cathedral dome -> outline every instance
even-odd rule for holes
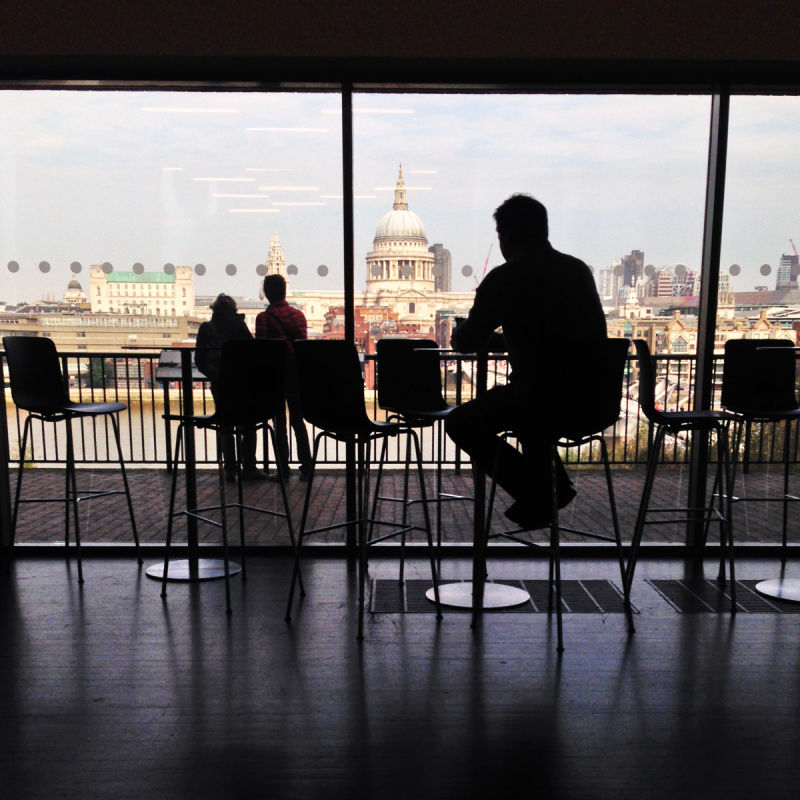
[[[77,279],[73,278],[68,282],[68,290],[78,291],[82,291],[81,285]]]
[[[401,167],[395,189],[395,198],[393,209],[385,214],[379,221],[376,229],[375,238],[376,243],[383,240],[412,239],[427,242],[425,230],[421,220],[416,214],[408,209],[405,186],[402,175]]]
[[[414,212],[407,210],[393,210],[386,213],[380,220],[376,229],[375,239],[390,239],[407,238],[426,239],[426,234],[421,220]]]

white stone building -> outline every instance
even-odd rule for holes
[[[174,267],[171,273],[161,272],[146,272],[142,270],[126,271],[108,270],[102,265],[92,265],[90,272],[90,294],[89,299],[92,313],[111,313],[163,317],[185,317],[195,314],[195,297],[192,267],[184,266]]]

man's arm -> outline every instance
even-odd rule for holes
[[[493,335],[501,323],[501,311],[496,286],[498,282],[497,276],[493,276],[493,270],[482,282],[476,290],[475,300],[467,318],[459,323],[451,335],[451,345],[457,352],[472,352],[498,344],[494,339]]]
[[[209,349],[211,345],[210,326],[210,322],[205,322],[200,325],[195,343],[195,363],[199,370],[205,375],[210,378],[215,376],[210,375],[210,371],[213,371],[211,353]]]
[[[255,338],[258,339],[271,338],[268,327],[266,317],[266,312],[261,311],[256,317],[255,324]]]
[[[298,309],[294,309],[294,324],[298,335],[294,338],[301,339],[307,339],[307,320],[304,313]]]

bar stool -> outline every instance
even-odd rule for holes
[[[436,504],[436,519],[437,547],[441,549],[441,503],[459,500],[472,500],[469,496],[442,492],[442,467],[445,438],[443,422],[455,407],[448,404],[443,395],[440,362],[437,343],[429,339],[416,339],[398,338],[378,340],[376,348],[377,356],[377,393],[379,406],[409,426],[416,428],[436,428],[436,490],[434,496],[428,498],[428,502]],[[380,497],[384,500],[403,503],[405,524],[407,507],[421,502],[419,498],[409,498],[408,487],[408,474],[411,457],[410,449],[407,448],[405,462],[404,493],[402,498]]]
[[[244,504],[242,480],[241,456],[242,438],[246,432],[261,430],[270,437],[275,448],[275,435],[270,420],[285,409],[284,376],[286,360],[286,342],[281,339],[252,339],[227,342],[222,346],[219,377],[215,391],[215,410],[213,414],[199,416],[171,415],[178,421],[172,477],[161,596],[166,597],[174,517],[190,516],[221,529],[222,539],[227,613],[231,614],[229,553],[227,509],[238,509],[242,580],[246,579],[244,520],[245,510],[286,519],[292,548],[297,547],[284,478],[279,474],[283,511]],[[175,511],[178,466],[181,455],[184,429],[187,425],[215,432],[219,486],[219,501],[217,505]],[[226,497],[222,436],[233,433],[236,450],[237,500],[229,503]],[[220,511],[220,520],[206,516],[209,511]],[[195,464],[187,464],[185,469],[195,469]]]
[[[707,528],[711,521],[720,525],[720,561],[718,581],[725,585],[725,555],[729,561],[731,611],[736,613],[734,552],[731,513],[731,478],[729,436],[729,425],[736,420],[733,414],[710,410],[680,411],[664,411],[656,408],[655,397],[656,375],[648,344],[645,340],[635,339],[639,371],[639,403],[642,411],[655,429],[655,434],[648,457],[647,472],[636,520],[626,574],[625,597],[629,598],[644,527],[649,524],[671,524],[690,521],[702,513]],[[722,487],[717,495],[712,492],[711,503],[704,507],[648,508],[660,457],[667,433],[677,434],[694,431],[706,435],[716,433],[718,454],[715,487]],[[648,519],[648,514],[677,512],[682,511],[693,516],[677,519]],[[716,496],[717,506],[712,505]]]
[[[356,525],[359,573],[357,639],[362,640],[368,547],[408,531],[410,526],[370,518],[368,510],[371,450],[377,443],[381,443],[380,465],[386,457],[388,438],[405,434],[413,444],[417,466],[417,473],[434,590],[437,619],[441,618],[438,593],[438,581],[419,439],[413,428],[403,423],[374,421],[367,415],[364,397],[364,383],[361,366],[355,344],[342,340],[296,340],[294,344],[297,363],[301,401],[304,419],[318,430],[314,438],[311,469],[309,474],[295,553],[294,564],[285,617],[290,620],[295,588],[298,583],[301,596],[305,595],[300,568],[302,545],[308,537],[346,526]],[[306,526],[320,446],[323,438],[355,447],[357,462],[356,489],[356,518],[309,530]],[[392,526],[391,532],[373,537],[375,525]]]
[[[602,433],[619,420],[625,370],[630,343],[627,338],[609,338],[606,342],[601,365],[593,365],[600,382],[591,402],[587,402],[579,414],[560,426],[551,448],[551,481],[552,505],[549,540],[549,610],[552,611],[554,593],[557,624],[557,651],[563,652],[560,544],[560,533],[565,532],[615,544],[623,590],[623,603],[629,628],[633,631],[633,620],[629,597],[624,593],[626,564],[623,552],[607,445]],[[565,526],[560,523],[557,496],[557,469],[558,450],[588,446],[593,442],[599,443],[604,470],[613,530],[613,535],[598,531],[589,531]],[[473,587],[473,619],[481,613],[486,567],[487,546],[491,539],[501,538],[535,548],[542,545],[519,536],[530,528],[491,532],[491,521],[497,485],[492,481],[487,506],[485,535],[476,550],[474,574],[478,585]]]
[[[60,502],[65,504],[65,545],[69,546],[70,506],[73,510],[78,582],[83,584],[79,514],[78,509],[79,502],[115,494],[125,494],[138,562],[142,563],[132,502],[121,447],[117,415],[128,407],[124,404],[116,402],[72,402],[66,390],[56,347],[49,337],[3,337],[13,400],[17,407],[28,412],[24,423],[12,516],[12,549],[14,542],[20,503]],[[72,420],[95,419],[102,416],[111,422],[124,489],[109,490],[77,489]],[[33,420],[55,424],[66,422],[66,448],[65,492],[64,496],[21,498],[27,442]]]
[[[787,548],[788,508],[790,503],[799,501],[800,497],[789,493],[789,473],[792,423],[800,417],[800,406],[796,394],[797,352],[792,343],[786,340],[753,340],[735,339],[726,341],[723,364],[722,406],[734,415],[733,458],[731,469],[731,502],[782,502],[782,559],[785,563]],[[779,496],[736,496],[735,485],[738,459],[743,433],[745,437],[744,464],[749,449],[750,433],[753,424],[772,424],[784,422],[783,443],[783,493]]]

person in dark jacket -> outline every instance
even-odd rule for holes
[[[495,479],[514,501],[505,513],[511,521],[530,529],[549,526],[552,513],[550,489],[550,450],[553,439],[586,404],[587,389],[597,385],[602,351],[607,335],[605,317],[591,271],[583,261],[555,250],[549,243],[547,212],[542,203],[527,195],[516,194],[505,201],[494,213],[500,248],[506,262],[492,269],[477,288],[470,314],[453,331],[451,344],[459,353],[487,349],[501,327],[511,369],[509,384],[492,387],[483,395],[456,408],[447,418],[446,429],[451,439],[471,456],[473,462]],[[558,505],[563,508],[576,494],[559,459],[557,466]],[[496,434],[511,429],[518,434],[523,447],[522,454]]]
[[[253,339],[242,314],[238,313],[235,299],[223,293],[218,295],[212,304],[212,319],[201,324],[197,334],[195,360],[198,367],[209,379],[212,395],[216,399],[220,366],[221,350],[224,343],[233,340]],[[268,476],[256,467],[256,449],[257,439],[255,431],[248,431],[243,436],[241,457],[242,467],[242,479],[247,480],[262,480]],[[223,455],[226,477],[229,482],[234,482],[236,474],[236,465],[235,444],[233,434],[223,434]]]

